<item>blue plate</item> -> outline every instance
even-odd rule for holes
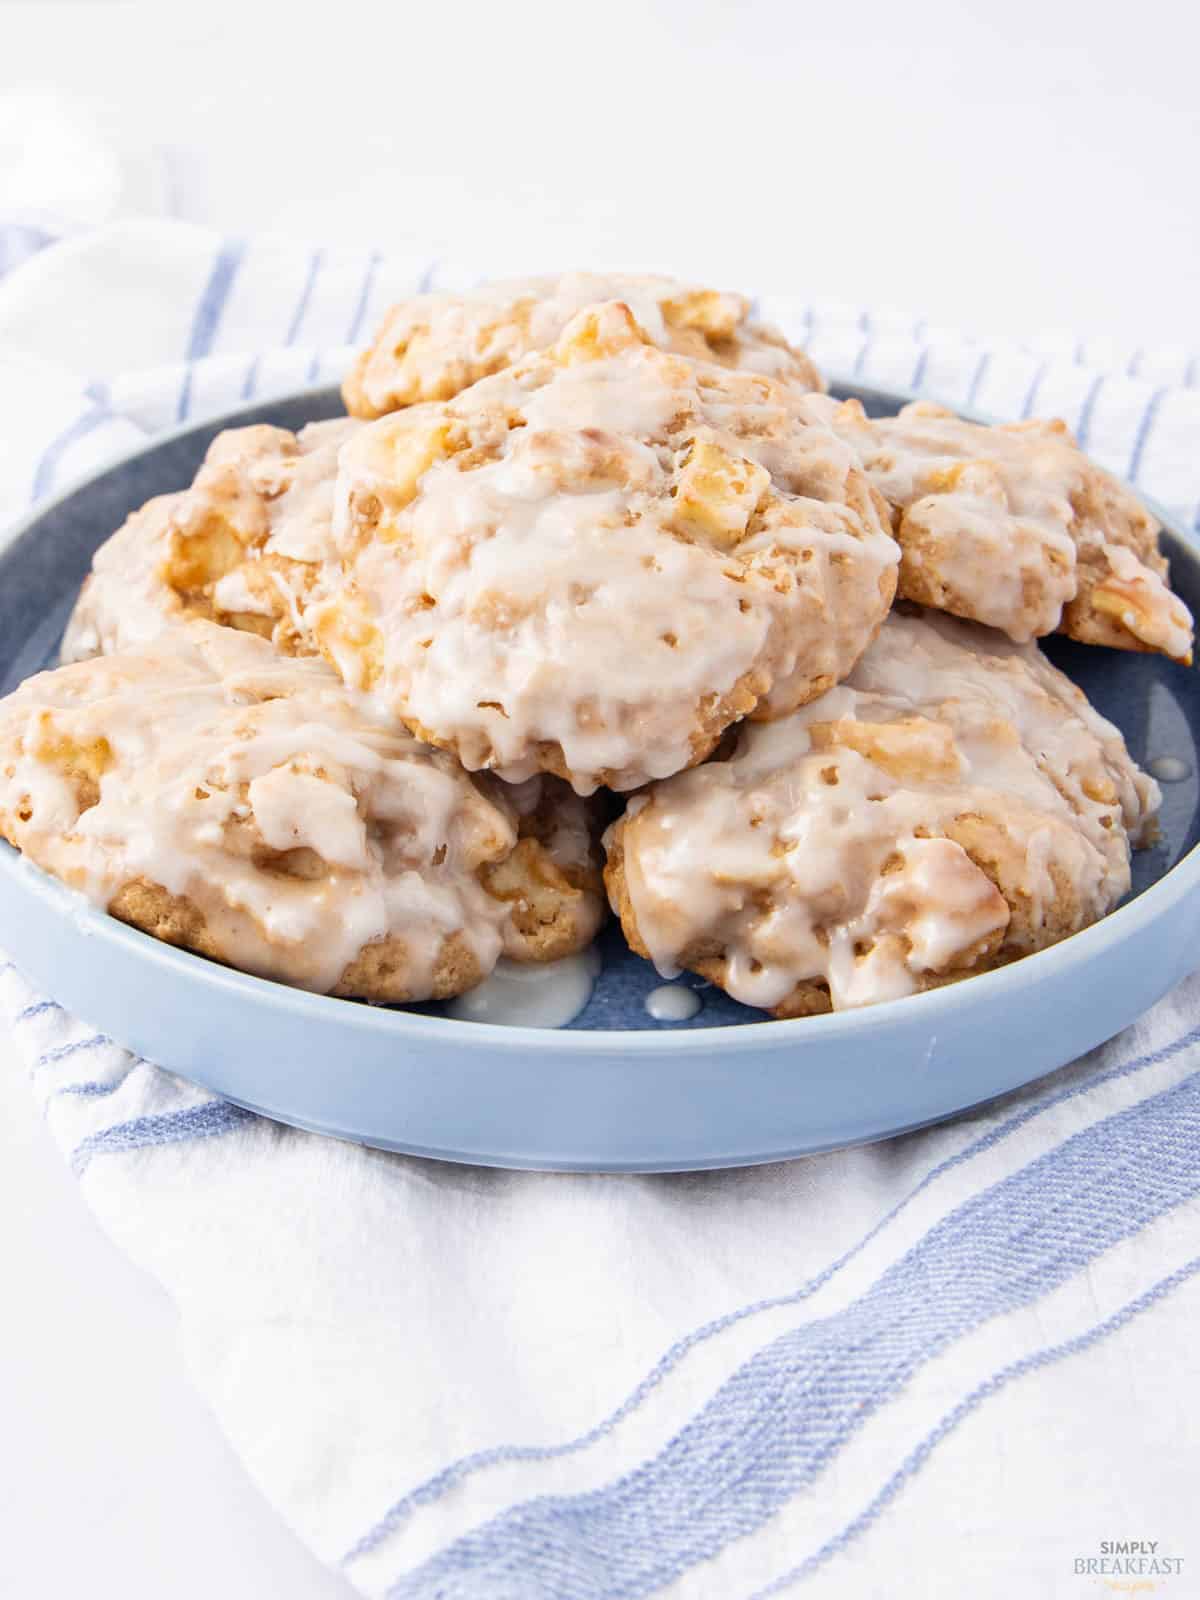
[[[175,950],[104,915],[0,843],[0,940],[33,983],[118,1042],[227,1098],[285,1122],[389,1149],[489,1165],[577,1170],[680,1170],[750,1164],[876,1139],[947,1117],[1052,1070],[1127,1026],[1195,965],[1200,918],[1200,790],[1197,783],[1200,678],[1162,658],[1112,653],[1052,639],[1047,652],[1123,730],[1137,760],[1174,757],[1188,776],[1164,786],[1163,841],[1135,858],[1134,891],[1127,903],[1097,926],[1009,967],[918,996],[846,1014],[773,1022],[691,978],[704,1003],[688,1023],[655,1024],[644,1009],[644,996],[662,980],[609,929],[601,938],[604,966],[590,1004],[568,1029],[542,1030],[451,1020],[434,1007],[383,1008],[305,994]],[[94,549],[138,504],[189,481],[215,432],[261,420],[291,428],[340,413],[337,390],[323,389],[240,410],[157,440],[35,512],[0,549],[0,693],[50,662]],[[1177,528],[1167,528],[1174,586],[1200,615],[1200,547]],[[877,414],[895,409],[907,396],[845,388]]]

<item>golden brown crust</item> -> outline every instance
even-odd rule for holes
[[[412,993],[407,976],[411,969],[411,956],[405,940],[393,937],[367,944],[347,967],[332,991],[333,995],[368,999],[378,1003],[399,1003],[425,999],[440,1000],[454,997],[476,986],[487,975],[462,933],[455,932],[443,939],[437,951],[427,993]]]
[[[595,799],[577,797],[568,785],[549,775],[532,779],[517,790],[493,777],[476,777],[485,794],[515,815],[518,841],[506,859],[481,866],[478,877],[487,892],[508,906],[509,919],[505,935],[505,954],[519,962],[550,962],[577,953],[590,943],[606,914],[599,839],[602,828],[601,808]]]
[[[896,416],[869,420],[857,400],[838,405],[826,401],[832,425],[858,451],[869,476],[891,506],[895,535],[902,549],[898,592],[905,598],[999,628],[1020,642],[1058,631],[1085,642],[1138,651],[1154,651],[1190,662],[1192,625],[1187,609],[1167,588],[1168,566],[1159,547],[1159,526],[1134,493],[1083,455],[1061,419],[982,426],[928,402],[912,402]]]
[[[364,946],[329,992],[340,997],[366,999],[376,1003],[398,1003],[454,997],[477,985],[486,976],[475,955],[459,933],[443,938],[436,955],[430,983],[419,991],[411,988],[412,956],[403,939],[389,937]],[[108,904],[109,914],[161,941],[225,964],[220,948],[208,930],[203,912],[188,897],[175,895],[142,876],[124,883]]]
[[[966,812],[943,828],[943,835],[961,845],[969,858],[1003,894],[1006,888],[1011,918],[1006,936],[997,935],[957,960],[953,970],[922,974],[915,987],[918,992],[939,987],[1002,966],[1059,942],[1097,919],[1085,911],[1064,875],[1051,865],[1054,891],[1034,921],[1030,900],[1012,890],[1019,845],[1008,825],[1015,819],[986,818]],[[646,960],[652,957],[640,930],[625,874],[624,819],[619,820],[608,837],[604,880],[610,903],[631,948]],[[707,939],[686,945],[678,954],[678,964],[723,988],[728,988],[730,956],[726,948]],[[779,1019],[826,1014],[833,1010],[828,983],[814,979],[798,983],[769,1013]]]
[[[625,304],[592,306],[572,321],[556,344],[445,402],[409,407],[366,428],[341,454],[336,525],[342,568],[309,616],[322,651],[344,677],[425,741],[453,751],[471,771],[486,767],[518,781],[536,769],[563,776],[583,794],[602,784],[621,791],[703,759],[732,720],[777,717],[820,694],[846,673],[876,632],[894,595],[899,550],[890,536],[887,511],[848,449],[806,405],[810,397],[758,373],[687,361],[657,348]]]
[[[221,961],[220,951],[207,929],[203,912],[185,896],[172,894],[161,885],[143,876],[128,879],[116,891],[106,907],[111,915],[165,943],[188,949],[214,960]]]
[[[510,906],[511,931],[506,938],[506,953],[514,960],[533,963],[553,962],[578,952],[589,944],[602,918],[604,902],[600,869],[561,868],[537,839],[525,836],[504,860],[480,867],[478,875],[488,894]],[[390,937],[365,945],[345,969],[330,993],[384,1004],[450,998],[476,986],[487,975],[460,933],[453,933],[441,942],[427,989],[411,987],[412,957],[403,938]],[[206,927],[204,915],[194,903],[141,876],[122,885],[106,908],[114,917],[160,940],[222,963],[221,951]]]
[[[201,619],[264,637],[286,656],[318,653],[302,617],[328,552],[338,449],[359,427],[347,418],[307,426],[297,434],[264,424],[224,431],[216,436],[190,488],[147,501],[98,551],[65,634],[62,657],[67,662],[148,644],[167,628]]]
[[[629,303],[660,348],[701,361],[766,373],[805,391],[820,391],[824,385],[814,365],[775,329],[756,321],[747,298],[646,275],[575,274],[494,284],[458,294],[423,294],[390,307],[370,345],[357,356],[343,384],[343,398],[350,415],[371,420],[413,404],[450,399],[481,379],[507,369],[528,354],[551,347],[572,317],[589,305],[618,298]]]
[[[691,754],[685,766],[698,765],[711,754],[728,728],[749,715],[760,721],[773,715],[763,702],[768,680],[760,670],[745,673],[725,695],[708,695],[698,707],[689,740]],[[500,758],[488,743],[478,741],[465,748],[463,740],[441,738],[410,715],[400,715],[399,720],[416,737],[432,747],[442,749],[468,761],[472,772],[488,768]],[[541,771],[570,785],[574,778],[561,743],[544,739],[529,746],[530,757]],[[620,791],[629,787],[627,770],[603,767],[592,776],[599,787]],[[813,680],[802,704],[831,688],[833,679],[827,675]]]
[[[88,659],[31,679],[0,705],[0,836],[113,915],[159,939],[246,971],[326,992],[392,1002],[448,997],[481,981],[502,952],[519,961],[543,962],[576,952],[590,940],[604,912],[592,808],[555,779],[539,778],[515,791],[495,779],[472,779],[450,758],[376,723],[355,706],[323,663],[283,659],[264,641],[198,622],[173,631],[147,651]]]
[[[1059,941],[1102,917],[1129,886],[1129,842],[1146,843],[1157,801],[1156,787],[1135,769],[1116,730],[1095,715],[1079,691],[1032,649],[1015,650],[984,630],[906,611],[893,617],[847,682],[825,699],[769,729],[745,730],[726,759],[647,787],[605,836],[607,893],[631,948],[644,957],[691,970],[778,1017],[808,1015],[927,989],[1006,964]]]
[[[478,876],[487,893],[508,906],[511,925],[504,947],[512,960],[539,964],[562,959],[588,946],[604,912],[603,882],[598,863],[588,868],[558,865],[541,841],[526,834],[505,859],[479,867]],[[365,945],[345,969],[330,993],[384,1004],[449,998],[473,988],[487,975],[461,934],[453,933],[440,942],[430,983],[419,991],[411,987],[412,955],[403,938],[390,937]],[[221,949],[207,929],[203,912],[192,902],[141,876],[122,884],[106,908],[114,917],[160,940],[222,963]],[[7,834],[0,814],[0,834]]]

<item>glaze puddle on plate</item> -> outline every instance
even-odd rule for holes
[[[488,1023],[496,1025],[559,1028],[571,1023],[587,1006],[601,968],[601,958],[593,945],[579,953],[551,963],[517,963],[502,957],[491,975],[475,988],[443,1004],[442,1014],[459,1020]]]
[[[1174,755],[1163,755],[1150,760],[1147,765],[1148,772],[1160,783],[1175,783],[1184,781],[1191,776],[1192,769],[1187,762]]]
[[[692,1019],[701,1011],[702,1000],[695,990],[676,983],[668,983],[651,990],[644,1000],[645,1009],[650,1018],[661,1023],[677,1023]]]

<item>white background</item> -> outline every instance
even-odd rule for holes
[[[134,146],[170,149],[180,212],[234,231],[276,228],[302,237],[376,244],[407,237],[505,269],[562,265],[663,266],[720,282],[876,305],[884,301],[981,332],[1065,328],[1138,340],[1200,342],[1200,126],[1195,87],[1200,18],[1190,0],[872,0],[816,6],[804,0],[637,0],[427,3],[176,6],[0,5],[0,83],[44,79],[82,95],[106,131]]]
[[[572,4],[314,5],[280,7],[0,5],[0,91],[35,83],[77,94],[98,131],[136,157],[166,149],[173,210],[219,228],[386,245],[412,239],[497,272],[560,265],[656,266],[731,285],[902,308],[947,324],[1019,334],[1063,327],[1136,345],[1177,342],[1200,349],[1200,113],[1196,100],[1200,14],[1193,4],[859,0],[857,6],[694,0]],[[0,1049],[0,1596],[23,1600],[67,1596],[315,1600],[348,1592],[309,1556],[257,1498],[178,1366],[171,1308],[98,1232],[32,1110],[25,1086]],[[1051,1447],[1079,1460],[1102,1437],[1102,1419],[1071,1418]],[[987,1470],[972,1472],[973,1493],[989,1493]],[[1020,1485],[1005,1484],[1019,1529]]]

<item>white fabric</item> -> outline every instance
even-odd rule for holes
[[[498,1173],[401,1159],[280,1128],[233,1109],[116,1048],[0,966],[0,1004],[86,1200],[123,1249],[160,1279],[178,1304],[186,1362],[254,1479],[300,1536],[367,1594],[435,1597],[748,1596],[814,1579],[843,1596],[1090,1592],[1105,1539],[1155,1542],[1133,1560],[1184,1562],[1152,1580],[1185,1594],[1199,1453],[1194,1325],[1200,1293],[1200,983],[1192,981],[1112,1046],[1000,1105],[888,1144],[744,1173],[624,1179]],[[221,239],[182,224],[135,220],[79,236],[35,256],[0,282],[0,507],[10,516],[151,431],[264,394],[334,377],[391,295],[453,277],[434,263]],[[799,302],[765,305],[831,371],[932,393],[1005,415],[1061,410],[1100,457],[1193,520],[1200,500],[1200,398],[1187,352],[1161,352],[1135,375],[1105,372],[1100,350],[987,345],[909,319]]]

